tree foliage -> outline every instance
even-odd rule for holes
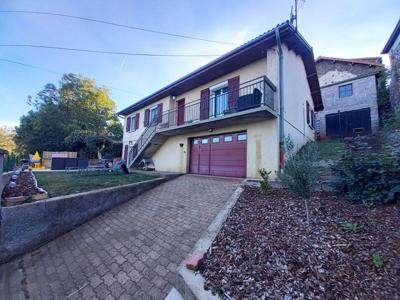
[[[287,187],[290,191],[304,199],[307,221],[308,224],[310,219],[309,217],[308,202],[316,188],[319,177],[319,173],[317,161],[318,153],[315,142],[309,142],[301,149],[296,153],[293,152],[293,149],[289,149],[288,159],[285,161],[285,165],[283,171],[279,176],[282,182],[283,186]]]
[[[339,191],[345,194],[350,201],[361,204],[368,207],[382,203],[392,203],[400,200],[400,132],[383,133],[383,136],[361,137],[357,137],[347,143],[347,149],[342,158],[333,168],[336,179],[335,181],[336,187]]]
[[[28,153],[36,151],[58,151],[65,150],[78,151],[82,155],[88,157],[100,156],[102,152],[107,152],[107,147],[118,142],[122,139],[122,127],[115,114],[116,105],[111,98],[107,88],[97,86],[94,80],[80,75],[70,74],[64,74],[58,86],[48,83],[35,99],[29,98],[28,102],[33,108],[29,113],[21,118],[20,126],[16,130],[16,140],[18,147]]]
[[[0,149],[4,149],[11,153],[16,151],[16,145],[14,141],[14,133],[15,135],[13,128],[6,126],[0,126]]]

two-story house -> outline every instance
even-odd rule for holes
[[[157,170],[220,176],[259,178],[258,171],[261,167],[273,171],[278,171],[284,160],[283,141],[289,134],[298,148],[314,137],[314,112],[323,108],[312,48],[290,23],[284,23],[263,34],[183,77],[119,112],[124,118],[123,156],[129,166],[135,165],[143,158],[151,158]]]
[[[358,58],[351,59],[319,56],[316,61],[316,66],[318,74],[324,108],[317,116],[317,131],[321,137],[340,137],[353,136],[359,134],[369,134],[379,129],[379,119],[377,93],[377,77],[384,66],[380,57]]]

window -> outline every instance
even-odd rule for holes
[[[219,143],[220,142],[220,138],[218,137],[213,137],[212,139],[212,143]]]
[[[339,86],[339,97],[341,98],[351,96],[353,95],[353,88],[351,83],[345,85]]]
[[[226,136],[224,138],[224,142],[232,142],[233,139],[231,135]]]
[[[208,139],[207,138],[203,138],[201,141],[202,144],[208,144]]]
[[[131,118],[130,125],[130,130],[128,131],[132,131],[131,132],[136,130],[137,129],[136,126],[136,117],[135,115],[130,117]]]
[[[211,87],[210,88],[211,95],[210,104],[210,116],[219,116],[224,115],[224,114],[228,108],[228,83],[229,82],[225,81],[223,82],[218,84]]]
[[[198,139],[194,139],[193,142],[194,145],[197,145],[198,143]]]
[[[157,123],[157,112],[158,110],[156,105],[154,108],[153,106],[150,110],[150,124],[153,124]]]
[[[242,133],[237,135],[237,140],[240,141],[246,141],[247,139],[247,135],[246,133]]]

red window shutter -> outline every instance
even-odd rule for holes
[[[127,118],[126,128],[126,132],[129,132],[130,130],[131,122],[131,118],[129,115]]]
[[[315,125],[315,117],[314,110],[311,110],[311,125],[313,129]]]
[[[238,76],[228,79],[228,96],[229,108],[230,110],[234,109],[238,107],[237,102],[238,102],[239,94],[240,80],[240,76]]]
[[[157,123],[161,123],[162,121],[163,104],[164,103],[159,103],[157,106]]]
[[[310,106],[307,100],[306,105],[306,114],[307,124],[310,124]]]
[[[209,117],[209,105],[210,95],[210,91],[207,87],[207,89],[201,90],[200,95],[200,120],[208,119]]]
[[[135,129],[136,131],[139,127],[139,123],[140,113],[136,113],[135,122]]]
[[[128,145],[125,145],[124,148],[124,159],[127,164],[128,152]]]
[[[144,122],[144,126],[146,127],[150,124],[149,123],[150,110],[148,109],[145,110]]]

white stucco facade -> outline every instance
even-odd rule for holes
[[[194,132],[169,137],[159,148],[151,158],[154,162],[157,171],[189,172],[190,139],[195,137],[242,131],[247,131],[247,156],[246,173],[248,178],[259,178],[258,170],[264,168],[272,172],[274,178],[279,168],[279,117],[280,116],[259,121],[250,121],[245,124],[235,124],[234,118],[229,126],[213,128],[213,132],[192,130]],[[306,122],[306,102],[310,103],[310,109],[313,110],[313,101],[311,95],[303,60],[300,56],[283,45],[284,65],[284,83],[285,117],[284,128],[285,136],[290,135],[298,149],[308,141],[314,139],[314,130]],[[279,115],[279,59],[276,47],[271,47],[266,53],[265,57],[209,82],[180,95],[176,95],[173,100],[172,96],[168,96],[131,114],[140,113],[139,129],[133,132],[124,132],[123,145],[133,145],[143,132],[144,111],[148,108],[153,107],[162,102],[164,111],[175,108],[177,100],[184,98],[186,106],[192,102],[200,99],[200,91],[225,81],[236,76],[240,76],[240,84],[265,75],[277,88],[275,95],[275,108],[278,115]]]

